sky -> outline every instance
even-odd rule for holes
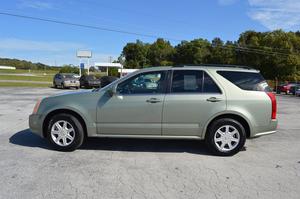
[[[173,45],[177,45],[181,40],[189,40],[200,38],[211,40],[217,36],[224,40],[238,40],[239,34],[247,30],[266,31],[278,29],[289,31],[296,31],[300,29],[300,0],[188,0],[182,1],[174,0],[60,0],[1,0],[0,13],[5,13],[22,15],[98,27],[99,29],[92,29],[14,17],[0,14],[0,57],[15,58],[54,65],[73,64],[78,65],[79,61],[76,57],[76,50],[90,50],[94,53],[91,62],[108,62],[110,58],[115,59],[120,55],[124,46],[129,42],[134,42],[138,39],[144,42],[153,42],[159,37],[169,40]],[[105,31],[100,29],[116,30],[118,32]],[[120,31],[134,33],[130,34],[120,33]]]

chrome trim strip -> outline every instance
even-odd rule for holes
[[[276,133],[276,131],[270,131],[266,132],[263,132],[255,134],[253,137],[257,137],[267,135]]]

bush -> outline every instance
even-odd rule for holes
[[[67,65],[63,66],[59,71],[59,73],[74,73],[79,74],[79,68],[78,67],[74,67]]]

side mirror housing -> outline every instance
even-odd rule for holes
[[[116,95],[117,91],[117,85],[113,85],[108,91],[108,93],[112,98],[112,96]]]

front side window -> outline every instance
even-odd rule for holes
[[[149,94],[164,93],[165,90],[164,83],[166,76],[166,72],[164,71],[161,71],[157,72],[150,72],[139,74],[119,84],[117,88],[117,92],[121,94]]]

